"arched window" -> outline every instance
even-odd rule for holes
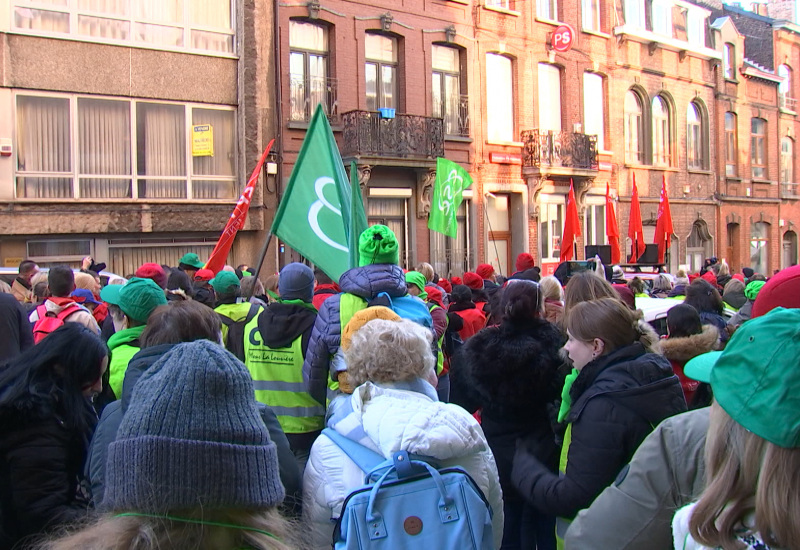
[[[737,172],[738,138],[737,125],[737,115],[732,112],[726,112],[724,118],[725,146],[726,176],[735,176]]]
[[[643,125],[643,105],[640,97],[634,90],[629,90],[625,96],[624,105],[624,124],[625,158],[627,163],[638,164],[643,164],[644,160]]]
[[[781,164],[780,180],[782,184],[794,183],[793,168],[793,140],[789,137],[783,137],[781,141],[781,149],[780,166]]]
[[[778,68],[778,76],[783,79],[779,85],[778,90],[779,94],[780,108],[785,110],[794,111],[796,106],[796,99],[794,98],[792,76],[792,71],[787,65],[781,64]]]
[[[702,268],[706,257],[710,257],[713,253],[713,242],[709,231],[708,226],[704,220],[700,219],[693,223],[692,230],[687,240],[687,247],[686,262],[691,272],[697,272]]]
[[[783,256],[782,267],[785,268],[797,265],[798,261],[798,235],[793,231],[788,231],[784,233],[782,246],[783,248]]]
[[[670,166],[672,157],[671,150],[670,114],[669,106],[665,99],[660,96],[653,97],[652,106],[653,149],[653,164],[657,166]]]
[[[768,255],[769,235],[769,224],[765,222],[754,222],[751,226],[750,261],[751,267],[756,273],[760,273],[765,275],[769,273]]]
[[[723,62],[724,78],[733,80],[735,77],[735,48],[733,44],[725,42],[723,52]]]
[[[703,113],[700,108],[696,103],[690,102],[687,111],[687,160],[688,168],[693,169],[702,169],[706,168],[704,129]]]

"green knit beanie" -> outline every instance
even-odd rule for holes
[[[359,267],[374,264],[399,264],[399,248],[397,240],[393,232],[387,227],[383,225],[373,225],[365,230],[360,236],[359,241]]]
[[[425,290],[427,280],[423,274],[419,272],[415,271],[410,271],[405,274],[405,279],[407,284],[412,284],[418,287],[420,291],[419,297],[424,301],[427,297],[427,293]]]
[[[748,300],[755,301],[756,298],[761,289],[766,283],[763,281],[752,281],[747,284],[744,293]]]

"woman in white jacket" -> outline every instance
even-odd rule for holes
[[[341,398],[328,422],[328,427],[388,458],[397,449],[434,458],[443,467],[460,466],[472,477],[485,496],[493,511],[492,523],[495,547],[499,548],[503,533],[503,512],[502,495],[495,461],[481,428],[472,416],[459,406],[438,402],[435,388],[427,381],[434,368],[434,359],[430,351],[431,332],[414,323],[403,320],[396,322],[379,319],[368,322],[355,333],[345,355],[349,380],[356,386],[352,395]],[[303,514],[313,548],[330,548],[335,524],[340,515],[343,502],[350,493],[363,485],[365,473],[328,437],[321,435],[313,445],[304,475]]]

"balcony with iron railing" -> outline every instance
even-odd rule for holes
[[[411,161],[434,161],[438,157],[444,156],[444,122],[442,118],[437,118],[403,114],[397,114],[390,119],[378,112],[354,110],[341,114],[343,131],[341,152],[343,157],[360,157],[404,159]]]
[[[796,112],[797,104],[797,98],[788,97],[785,93],[779,93],[779,106],[781,110],[793,113]]]
[[[521,140],[523,144],[523,172],[537,172],[542,174],[565,175],[591,175],[598,170],[597,149],[597,136],[574,132],[557,132],[546,130],[534,129],[521,132]]]
[[[466,95],[456,95],[445,98],[441,101],[434,101],[433,110],[433,117],[444,119],[444,132],[446,136],[454,136],[468,138],[470,134],[469,97]]]
[[[330,122],[334,124],[339,123],[338,98],[338,82],[336,78],[308,77],[304,75],[292,74],[290,78],[290,93],[289,122],[304,123],[309,122],[318,104],[322,104],[324,110]]]
[[[780,188],[781,198],[786,199],[800,199],[800,184],[796,183],[781,183]]]

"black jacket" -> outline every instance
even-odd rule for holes
[[[524,449],[519,449],[514,458],[512,480],[517,490],[539,509],[567,518],[572,518],[582,509],[588,507],[597,495],[612,482],[643,440],[663,419],[686,410],[686,405],[678,378],[674,375],[669,361],[661,355],[647,352],[642,344],[636,343],[599,358],[585,366],[571,388],[572,405],[565,421],[571,425],[571,442],[565,441],[569,445],[565,476],[555,475]]]
[[[281,348],[290,346],[297,337],[302,335],[301,343],[303,356],[305,357],[310,339],[311,334],[317,315],[316,310],[298,304],[273,302],[258,316],[258,328],[264,344],[272,348]]]
[[[87,516],[88,500],[81,489],[81,478],[87,448],[91,433],[83,433],[67,426],[52,399],[32,396],[0,411],[0,548],[11,548],[24,537],[41,533],[49,528],[79,520]],[[87,400],[86,409],[87,418],[93,418],[94,414]],[[94,426],[93,421],[88,427],[89,432]]]
[[[531,437],[550,442],[550,449],[541,449],[542,458],[556,450],[547,405],[558,397],[557,372],[562,362],[558,354],[563,340],[559,329],[547,321],[538,319],[522,324],[505,322],[498,326],[486,328],[465,342],[451,372],[451,402],[459,404],[471,413],[481,408],[482,427],[496,460],[504,495],[507,500],[511,497],[510,475],[516,444],[519,439]]]
[[[0,367],[7,361],[15,357],[33,345],[33,339],[31,326],[24,308],[10,293],[0,293]]]

